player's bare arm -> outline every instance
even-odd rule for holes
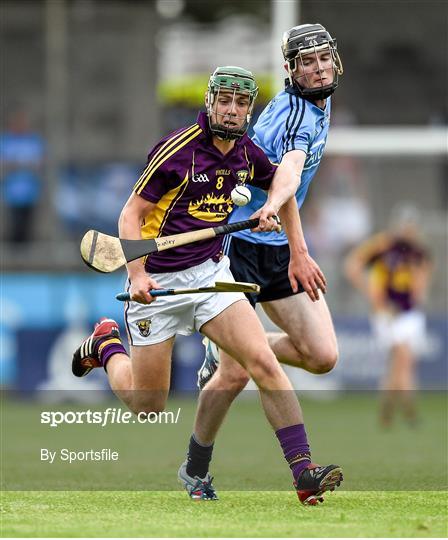
[[[278,167],[269,190],[267,200],[263,207],[256,213],[260,220],[260,224],[257,230],[265,231],[266,221],[270,216],[278,214],[279,210],[290,198],[294,196],[300,184],[301,173],[306,159],[306,155],[301,149],[286,153]]]
[[[120,238],[134,240],[141,239],[141,227],[143,220],[149,217],[157,205],[133,193],[129,198],[121,212],[118,225]],[[160,287],[155,280],[151,279],[145,271],[143,259],[139,259],[126,264],[131,285],[130,290],[131,299],[139,303],[148,304],[156,299],[147,292],[151,289]]]
[[[426,300],[427,292],[428,291],[432,273],[433,271],[433,263],[429,260],[423,260],[417,265],[412,269],[412,296],[415,302],[419,305],[424,304]]]
[[[351,284],[357,289],[363,293],[366,289],[367,284],[366,282],[366,278],[364,274],[365,263],[360,248],[357,248],[350,252],[345,261],[344,266],[344,270],[346,277]]]
[[[365,271],[369,261],[370,260],[387,247],[390,241],[385,233],[379,233],[361,244],[352,250],[345,259],[344,267],[344,271],[347,278],[355,288],[359,290],[362,294],[366,294],[370,288],[367,276]]]
[[[319,289],[326,293],[326,280],[318,265],[309,255],[301,224],[300,216],[295,198],[288,195],[291,189],[295,193],[299,187],[306,156],[305,152],[301,150],[294,150],[284,154],[274,179],[277,189],[270,191],[267,202],[263,208],[269,209],[269,205],[280,203],[279,212],[287,236],[290,249],[290,261],[288,273],[293,292],[298,292],[298,282],[300,282],[311,299],[315,301],[319,299]]]
[[[314,260],[309,254],[302,228],[300,217],[295,198],[292,198],[280,209],[279,213],[283,226],[287,236],[290,249],[290,260],[288,268],[288,275],[292,288],[295,293],[298,289],[298,283],[301,283],[305,291],[313,302],[319,300],[319,289],[326,294],[326,280],[324,275],[320,268]]]
[[[391,242],[391,238],[388,233],[384,232],[375,235],[350,252],[345,260],[344,269],[347,278],[360,293],[366,297],[369,302],[373,312],[381,312],[387,310],[387,297],[382,279],[375,273],[368,271],[370,262],[387,249]]]

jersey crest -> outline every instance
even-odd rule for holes
[[[212,222],[220,222],[227,218],[233,208],[233,202],[231,198],[223,194],[217,195],[214,193],[210,193],[198,200],[189,202],[188,213],[195,218],[205,221]]]
[[[240,170],[236,172],[237,178],[238,176],[239,183],[244,184],[247,180],[249,175],[249,171],[245,170]]]
[[[151,320],[149,319],[141,319],[136,322],[139,332],[142,337],[148,337],[151,332]]]

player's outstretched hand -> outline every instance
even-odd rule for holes
[[[159,284],[154,280],[147,275],[142,274],[137,277],[133,277],[131,281],[130,294],[131,300],[143,304],[149,304],[157,299],[155,297],[151,296],[149,290],[154,289],[161,288]]]
[[[251,215],[250,219],[259,218],[259,224],[257,228],[251,229],[253,233],[254,232],[268,232],[272,231],[281,232],[281,225],[278,216],[277,217],[278,208],[270,204],[266,203],[266,204]]]
[[[317,264],[308,253],[290,259],[288,274],[291,286],[294,292],[297,292],[298,288],[298,282],[301,283],[305,291],[313,302],[319,300],[319,288],[325,295],[327,285],[325,277],[323,273]]]

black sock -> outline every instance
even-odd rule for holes
[[[190,439],[187,461],[186,471],[189,476],[193,477],[197,476],[202,479],[206,476],[212,456],[213,448],[213,444],[209,446],[203,446],[196,441],[196,440],[193,434]]]

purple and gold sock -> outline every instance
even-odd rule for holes
[[[109,359],[115,354],[123,354],[127,355],[127,352],[119,338],[111,337],[113,338],[107,338],[99,344],[98,351],[98,356],[102,365],[107,372],[106,365]]]
[[[307,437],[304,425],[302,424],[298,424],[279,429],[276,431],[276,435],[282,447],[285,458],[291,469],[294,479],[296,480],[304,469],[311,463],[310,449],[307,441]]]

